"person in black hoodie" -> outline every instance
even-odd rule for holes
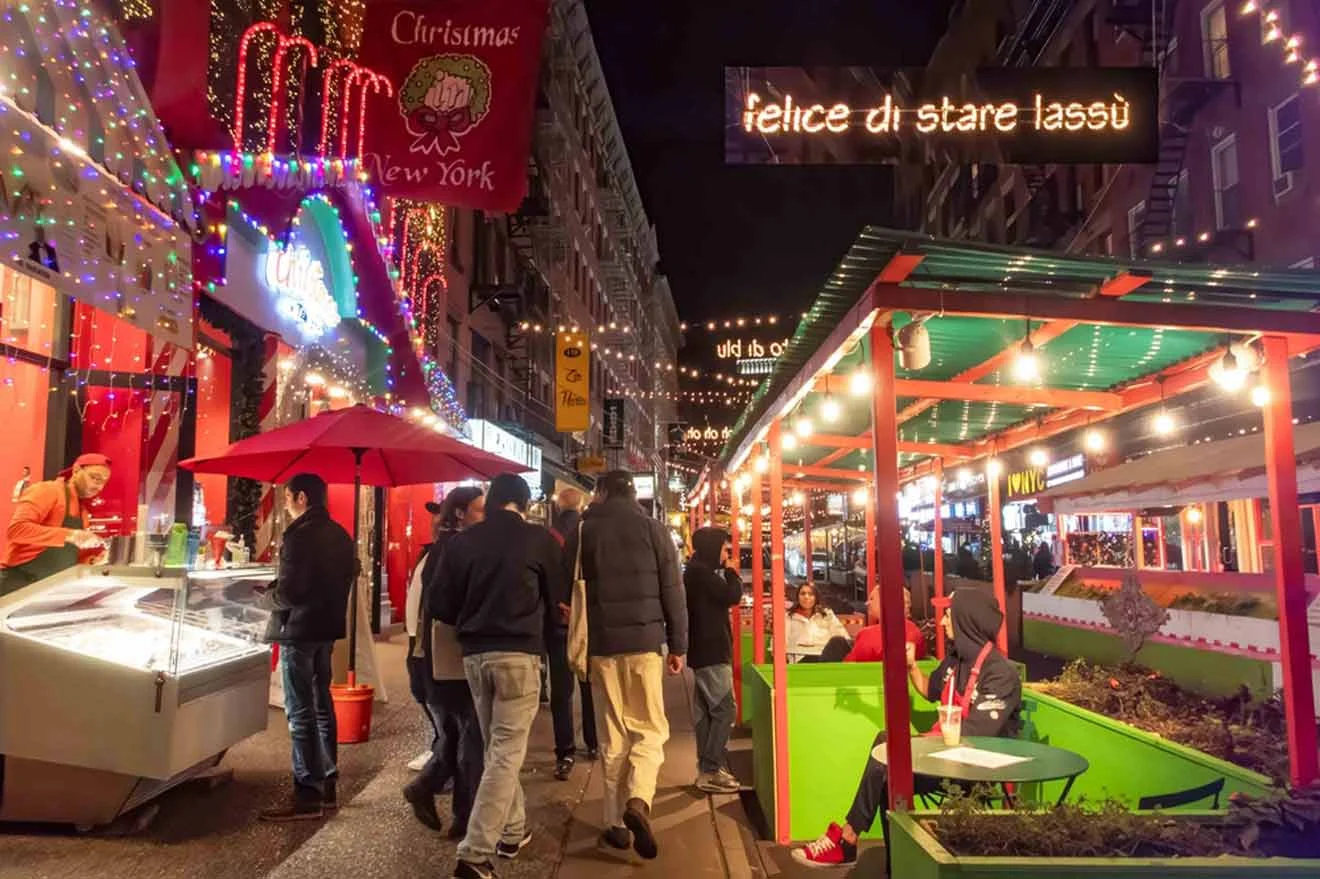
[[[333,642],[346,636],[346,618],[351,584],[359,569],[352,537],[327,513],[327,485],[318,475],[304,473],[294,476],[284,489],[285,510],[292,522],[285,529],[279,555],[278,579],[265,592],[266,603],[273,609],[266,640],[279,644],[285,707],[292,745],[294,795],[291,804],[263,812],[260,817],[268,821],[312,820],[337,807],[337,726],[330,693]]]
[[[598,744],[590,682],[576,681],[569,664],[567,643],[568,627],[564,617],[553,614],[546,633],[550,676],[550,701],[553,723],[556,763],[554,775],[557,780],[568,781],[575,765],[576,750],[573,708],[573,698],[576,690],[580,697],[582,734],[588,760],[594,762],[598,757]],[[563,547],[571,536],[576,536],[584,514],[580,511],[586,499],[581,491],[567,487],[557,495],[559,511],[554,520],[552,533]]]
[[[951,701],[962,706],[962,736],[1015,737],[1020,731],[1021,681],[1016,667],[994,645],[1004,617],[992,596],[978,590],[965,588],[952,592],[950,611],[944,615],[942,623],[951,646],[947,656],[928,678],[916,665],[913,647],[909,644],[906,657],[911,684],[929,700],[942,703]],[[794,860],[812,867],[844,866],[856,863],[858,835],[869,830],[879,816],[888,856],[888,768],[884,758],[887,735],[882,730],[875,739],[852,806],[843,825],[832,824],[821,839],[793,851]],[[915,794],[938,792],[942,780],[933,777],[914,776]],[[927,735],[938,735],[938,726]]]
[[[531,727],[539,706],[540,674],[548,612],[569,601],[559,546],[547,529],[524,521],[531,495],[527,482],[515,474],[501,474],[491,481],[484,521],[450,538],[442,555],[432,603],[438,621],[455,627],[484,742],[484,768],[464,839],[457,848],[458,863],[453,875],[459,879],[490,879],[495,856],[512,860],[530,840],[519,773],[525,759]]]
[[[733,691],[732,640],[729,612],[742,598],[741,576],[729,566],[732,549],[728,533],[719,528],[704,527],[692,535],[693,553],[685,568],[684,579],[689,625],[688,663],[694,673],[694,711],[698,761],[697,789],[707,793],[736,794],[741,788],[740,782],[727,770],[727,744],[736,713]]]

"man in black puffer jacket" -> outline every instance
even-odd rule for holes
[[[290,730],[295,788],[292,804],[261,813],[262,820],[279,821],[314,819],[337,806],[337,729],[330,693],[333,642],[346,636],[346,618],[351,584],[359,569],[352,537],[327,513],[327,483],[315,474],[295,475],[284,489],[284,504],[291,521],[284,531],[279,557],[278,577],[266,594],[266,601],[273,609],[266,640],[279,644],[286,715]]]
[[[648,860],[657,856],[657,845],[648,819],[669,731],[664,705],[662,649],[667,645],[669,673],[681,674],[688,647],[688,619],[676,548],[663,524],[646,516],[638,504],[632,476],[624,471],[611,471],[598,483],[605,500],[586,512],[581,531],[582,576],[586,581],[590,673],[604,775],[605,844],[626,849],[630,839],[637,853]],[[577,534],[571,535],[563,552],[569,580],[577,552]]]

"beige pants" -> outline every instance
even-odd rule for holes
[[[663,693],[664,660],[659,653],[590,658],[590,675],[604,778],[604,819],[606,828],[622,826],[624,807],[629,799],[638,798],[650,806],[655,795],[658,773],[664,760],[664,746],[669,736]]]

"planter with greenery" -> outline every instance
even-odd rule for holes
[[[1132,812],[1118,802],[1064,804],[1046,809],[994,812],[983,809],[978,794],[949,796],[938,813],[894,814],[891,819],[892,874],[907,879],[953,879],[960,876],[981,879],[1039,876],[1055,879],[1164,876],[1186,879],[1229,879],[1233,877],[1296,877],[1320,875],[1320,786],[1264,798],[1235,800],[1227,814],[1171,814]]]

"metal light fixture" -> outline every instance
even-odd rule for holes
[[[894,340],[895,346],[898,350],[900,368],[912,371],[924,369],[931,362],[931,342],[925,323],[934,315],[926,315],[913,320],[896,332]]]
[[[1224,390],[1234,394],[1245,387],[1248,376],[1231,344],[1221,359],[1214,364],[1209,371],[1212,379]]]

